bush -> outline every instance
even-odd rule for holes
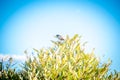
[[[94,50],[89,53],[85,53],[84,48],[85,50],[84,45],[86,44],[81,44],[80,42],[80,38],[77,34],[71,38],[68,37],[70,36],[66,36],[66,37],[64,40],[60,41],[52,41],[52,42],[54,45],[48,49],[39,49],[41,50],[34,49],[35,53],[31,56],[29,56],[27,55],[28,60],[26,60],[22,67],[22,70],[20,71],[16,71],[16,70],[13,66],[16,64],[13,64],[13,59],[11,58],[6,62],[2,60],[2,62],[0,62],[0,80],[120,80],[120,73],[114,71],[114,73],[110,72],[112,73],[109,72],[109,67],[111,63],[111,62],[109,59],[107,63],[100,64],[100,62],[98,58],[94,55]],[[2,64],[5,63],[7,63],[6,64]]]
[[[83,46],[80,42],[80,38],[77,34],[71,38],[70,39],[67,35],[64,41],[52,41],[52,42],[54,45],[48,49],[39,49],[41,50],[34,49],[34,50],[37,54],[37,56],[31,57],[29,57],[27,61],[25,62],[22,73],[23,71],[24,75],[22,76],[22,80],[24,77],[24,80],[26,79],[27,80],[65,80],[63,79],[68,80],[116,80],[120,79],[117,72],[115,71],[114,75],[112,72],[110,75],[109,71],[109,67],[111,63],[111,62],[109,59],[107,63],[100,64],[100,62],[94,54],[94,51],[93,51],[90,53],[85,53],[84,48],[84,43]]]
[[[2,61],[0,63],[0,80],[20,80],[20,78],[18,72],[17,73],[15,68],[12,67],[16,64],[13,64],[13,59],[11,58],[10,57],[8,61],[4,61],[2,58]]]

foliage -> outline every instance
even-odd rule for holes
[[[66,38],[64,41],[60,41],[56,42],[57,41],[52,41],[54,45],[48,49],[39,49],[41,50],[33,49],[37,52],[37,56],[31,57],[26,61],[24,69],[26,75],[28,75],[27,79],[32,80],[40,80],[38,79],[47,80],[64,80],[62,79],[69,80],[114,80],[118,80],[118,74],[115,72],[114,76],[113,73],[109,74],[109,66],[111,63],[111,61],[109,59],[107,63],[100,64],[100,62],[94,54],[94,51],[91,52],[86,54],[84,50],[84,45],[80,44],[80,38],[77,34],[71,38],[68,37],[70,36],[66,36]]]
[[[61,41],[52,41],[53,45],[53,46],[47,49],[44,48],[39,50],[35,49],[34,50],[36,54],[34,54],[31,56],[29,56],[27,55],[27,59],[24,64],[23,63],[22,69],[20,72],[16,72],[16,69],[14,68],[10,68],[13,66],[12,63],[12,59],[11,57],[8,61],[8,64],[4,65],[7,68],[4,68],[0,67],[0,80],[120,80],[119,73],[115,71],[110,73],[109,71],[109,67],[111,63],[111,62],[109,59],[107,63],[100,64],[100,62],[98,58],[94,55],[94,50],[93,50],[89,53],[85,53],[84,49],[85,51],[84,45],[86,44],[81,44],[80,42],[80,38],[77,34],[71,38],[68,36],[67,35],[63,42],[63,40]],[[0,62],[3,63],[3,62],[4,61]],[[25,53],[27,54],[27,52]]]
[[[20,80],[19,74],[17,73],[15,68],[12,69],[12,67],[16,64],[13,64],[13,59],[11,58],[10,57],[8,61],[4,61],[2,58],[2,61],[0,63],[0,80]],[[6,64],[5,65],[5,63],[6,63]]]

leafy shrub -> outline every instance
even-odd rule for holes
[[[65,80],[63,79],[68,80],[120,80],[120,79],[117,72],[114,73],[116,74],[111,73],[110,75],[109,70],[109,66],[111,63],[111,61],[109,59],[107,63],[100,64],[100,62],[94,54],[94,51],[93,51],[90,53],[85,53],[84,48],[84,43],[83,46],[80,42],[80,38],[77,34],[71,38],[70,39],[67,35],[64,41],[52,41],[54,45],[48,49],[39,49],[41,50],[34,49],[37,54],[37,56],[31,57],[29,57],[27,61],[26,61],[24,65],[23,70],[24,75],[21,77],[27,80]]]
[[[48,49],[39,49],[41,50],[34,49],[34,50],[36,54],[32,56],[27,56],[28,60],[23,64],[22,69],[21,71],[16,71],[16,69],[12,67],[16,64],[13,64],[13,59],[11,58],[10,57],[7,63],[3,65],[4,61],[0,62],[0,80],[120,80],[120,73],[114,71],[114,73],[110,72],[112,73],[109,72],[109,67],[111,63],[111,62],[109,59],[107,63],[100,64],[100,62],[94,54],[94,50],[89,53],[85,53],[84,49],[84,45],[86,44],[81,44],[80,42],[80,38],[77,34],[71,38],[68,37],[70,36],[66,36],[65,40],[59,41],[52,41],[52,42],[54,45]]]
[[[15,68],[11,68],[16,64],[13,64],[13,59],[11,58],[10,57],[8,61],[4,61],[2,58],[2,61],[0,63],[0,80],[20,80],[19,74],[17,73]],[[5,63],[6,63],[6,64],[5,65]]]

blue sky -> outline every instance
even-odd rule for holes
[[[62,34],[64,38],[68,33],[68,35],[73,36],[74,34],[78,34],[82,36],[81,42],[85,42],[83,41],[88,41],[88,43],[86,46],[86,52],[90,52],[94,47],[95,49],[95,54],[99,56],[104,56],[104,58],[100,58],[106,60],[107,58],[111,58],[113,62],[111,68],[120,71],[120,60],[119,62],[120,54],[120,8],[120,2],[117,0],[87,0],[81,0],[77,1],[73,0],[69,1],[64,1],[42,0],[44,1],[36,0],[23,0],[25,1],[17,0],[8,1],[10,0],[3,0],[5,1],[0,1],[0,54],[1,56],[10,55],[16,58],[17,59],[21,59],[21,58],[23,54],[24,50],[29,49],[35,48],[39,49],[42,47],[48,48],[51,44],[50,40],[55,40],[53,36],[57,34]],[[17,58],[15,57],[20,56]]]

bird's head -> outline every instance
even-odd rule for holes
[[[54,37],[58,37],[57,38],[61,36],[58,34]]]
[[[64,39],[61,35],[57,34],[58,35],[54,36],[60,40],[64,40]]]

